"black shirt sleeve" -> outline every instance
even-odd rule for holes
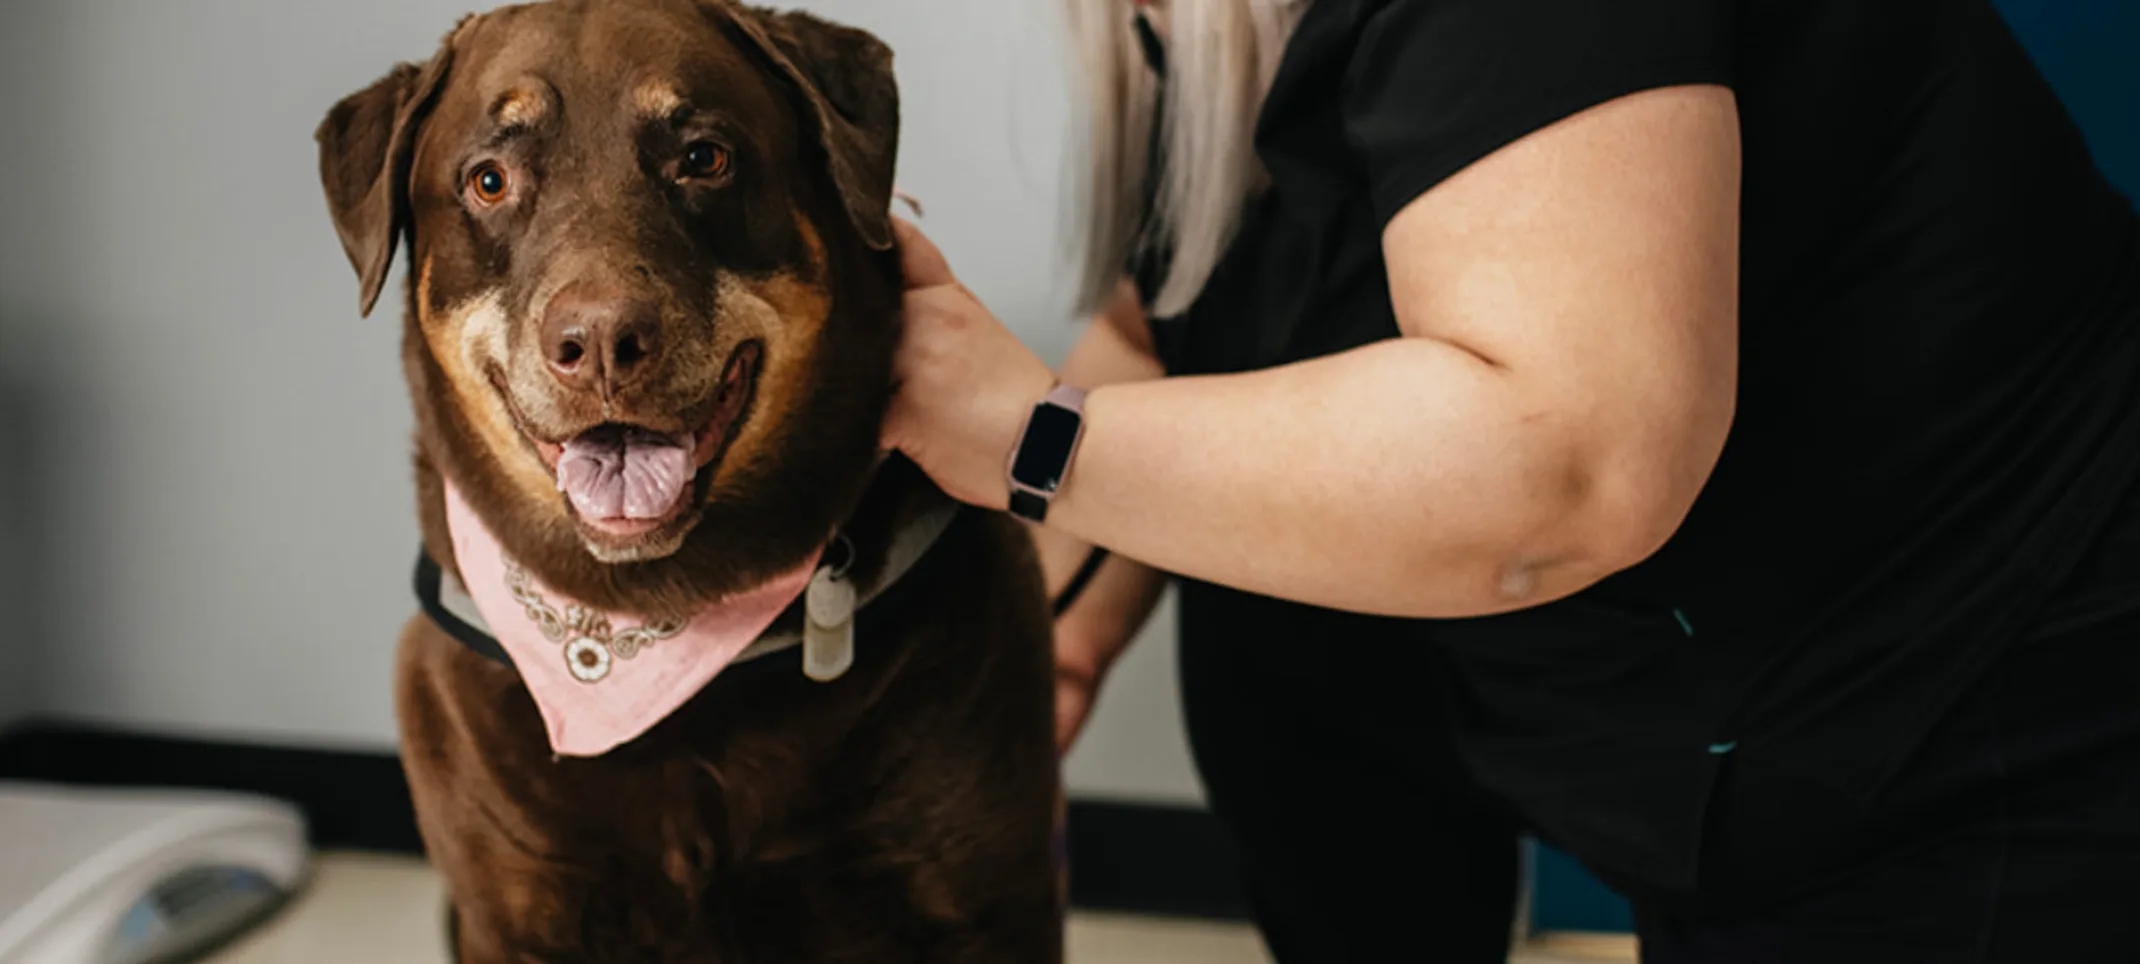
[[[1375,212],[1384,224],[1414,198],[1472,163],[1533,132],[1590,107],[1642,90],[1693,83],[1731,84],[1733,71],[1732,8],[1725,0],[1391,0],[1364,24],[1348,73],[1343,109],[1347,138],[1363,158]]]

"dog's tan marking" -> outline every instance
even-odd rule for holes
[[[783,427],[784,415],[808,388],[805,382],[815,344],[829,313],[829,298],[822,291],[790,274],[747,280],[724,273],[717,278],[718,297],[724,307],[722,321],[742,339],[757,338],[765,345],[750,415],[726,454],[709,498],[716,498],[722,479],[733,467],[753,466],[767,449],[779,443],[774,434]]]
[[[762,278],[746,279],[722,272],[716,281],[723,325],[739,333],[738,341],[756,337],[764,342],[763,360],[752,403],[753,412],[731,445],[709,489],[709,500],[718,499],[722,483],[733,468],[757,465],[767,449],[780,443],[777,434],[784,427],[785,415],[809,387],[806,382],[814,351],[830,312],[831,299],[822,286],[804,277],[824,278],[825,254],[821,239],[808,222],[798,217],[798,225],[808,249],[809,262],[805,271],[785,272]]]
[[[502,126],[512,128],[530,128],[538,125],[550,111],[550,98],[544,93],[534,89],[523,87],[508,92],[496,103],[491,112],[494,120]]]
[[[489,452],[523,494],[535,499],[554,498],[556,483],[545,467],[528,450],[506,407],[483,374],[490,365],[504,367],[507,329],[510,321],[498,292],[487,292],[434,313],[430,288],[432,264],[427,258],[419,270],[417,306],[420,327],[433,357],[441,369],[458,408],[470,424],[484,450]]]
[[[419,322],[424,320],[429,307],[432,275],[435,259],[426,255],[417,269],[417,284],[416,289],[417,307]]]
[[[685,104],[684,98],[675,86],[667,81],[652,80],[643,83],[633,90],[633,102],[636,109],[644,116],[657,119],[666,119]]]

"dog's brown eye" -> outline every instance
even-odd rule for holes
[[[510,186],[509,179],[503,170],[494,163],[486,163],[479,166],[472,171],[469,178],[469,188],[477,199],[487,204],[496,204],[505,199]]]
[[[726,173],[730,163],[730,155],[726,149],[712,142],[700,141],[687,146],[679,174],[683,178],[717,178]]]

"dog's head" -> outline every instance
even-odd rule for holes
[[[725,592],[797,561],[830,534],[870,474],[896,337],[897,277],[889,223],[899,110],[889,50],[865,33],[812,18],[712,0],[552,0],[465,18],[426,65],[405,64],[335,106],[317,133],[328,205],[371,312],[400,241],[409,248],[407,363],[425,446],[512,551],[554,585],[681,580],[704,592]]]

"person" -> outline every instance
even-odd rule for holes
[[[1630,900],[1648,962],[2112,961],[2140,952],[2140,219],[2101,173],[2061,104],[1987,0],[1171,0],[1072,0],[1089,111],[1084,334],[1053,372],[980,303],[916,226],[899,224],[910,291],[885,438],[959,500],[1030,519],[1056,588],[1098,547],[1108,555],[1058,624],[1060,738],[1073,740],[1097,684],[1169,579],[1179,586],[1181,696],[1195,759],[1213,809],[1239,845],[1255,921],[1281,964],[1422,957],[1458,962],[1505,960],[1523,833],[1564,848]]]

